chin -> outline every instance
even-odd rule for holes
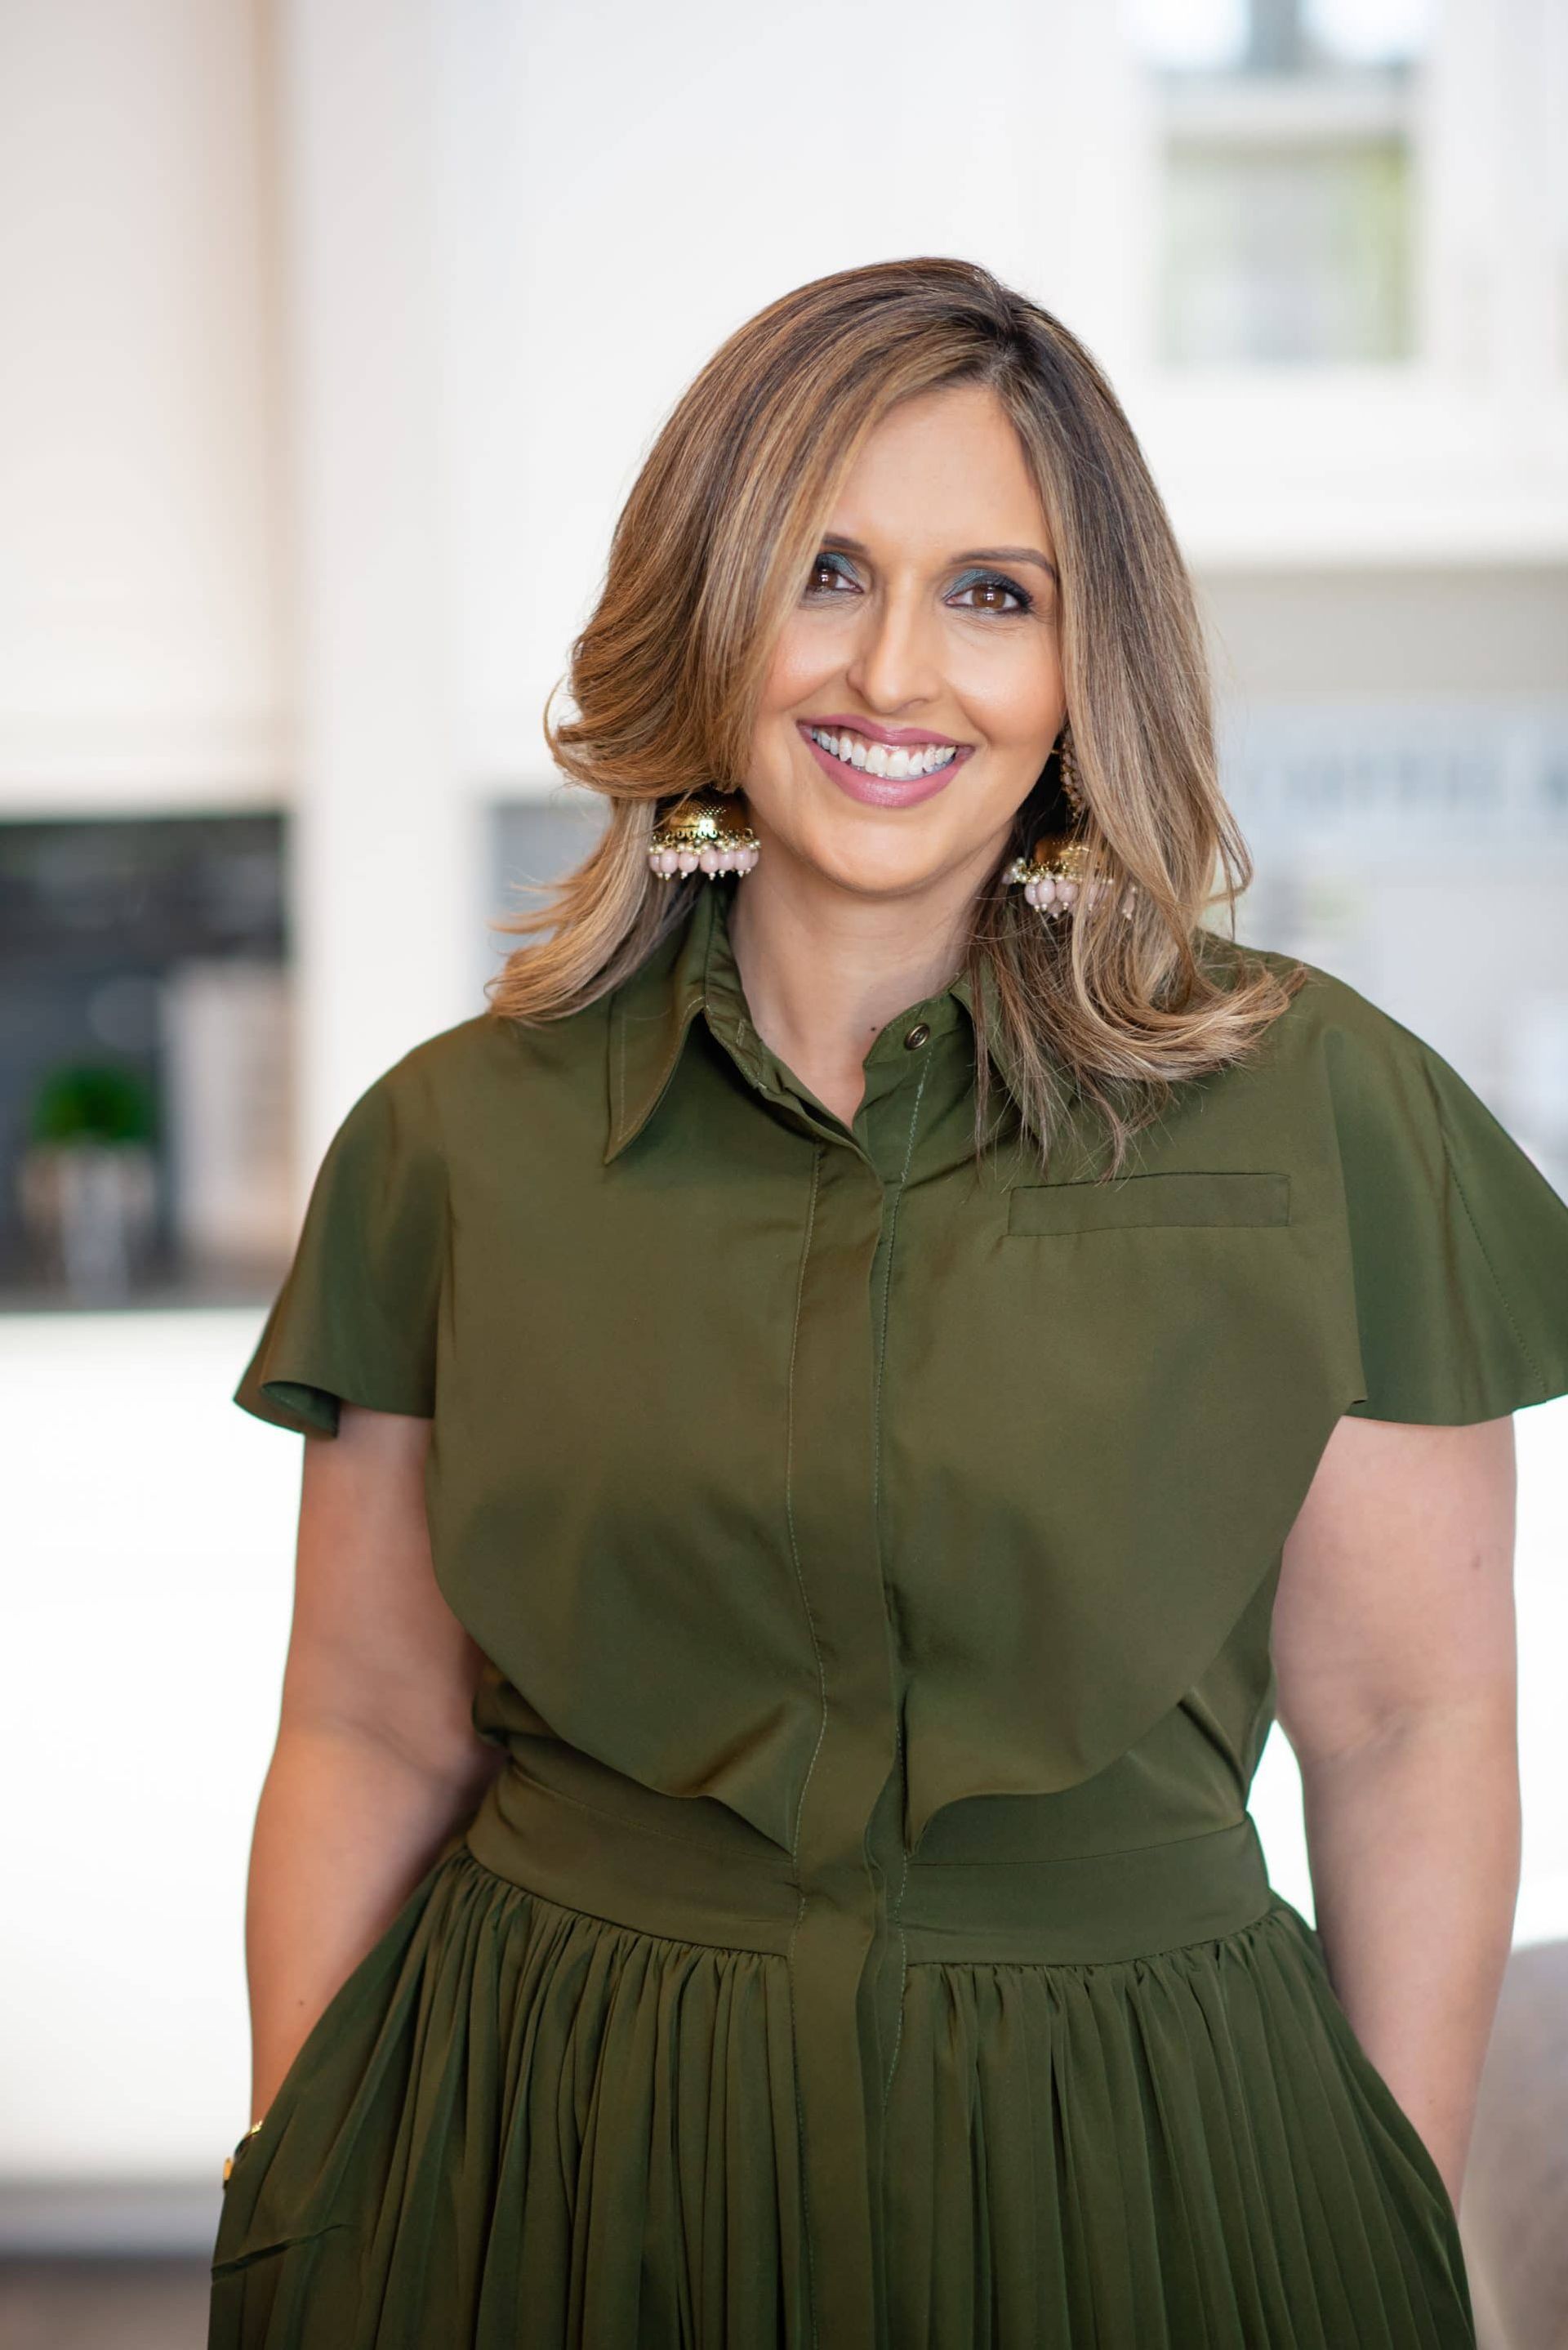
[[[919,854],[913,842],[889,839],[881,844],[869,844],[863,840],[846,841],[836,848],[825,845],[803,859],[822,883],[862,898],[899,898],[917,894],[940,881],[949,862],[929,847]]]

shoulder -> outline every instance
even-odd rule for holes
[[[1235,969],[1242,957],[1253,966],[1262,965],[1293,991],[1287,1005],[1265,1032],[1258,1059],[1281,1068],[1314,1069],[1326,1077],[1353,1078],[1357,1070],[1405,1079],[1428,1079],[1434,1066],[1447,1067],[1429,1043],[1382,1005],[1345,979],[1301,957],[1250,941],[1211,939],[1207,942],[1220,968]]]
[[[487,1010],[469,1016],[415,1042],[374,1081],[374,1086],[410,1108],[421,1102],[432,1107],[459,1099],[471,1089],[493,1083],[497,1076],[516,1066],[524,1034],[516,1024]]]
[[[602,1066],[605,999],[556,1019],[527,1025],[488,1008],[416,1042],[373,1080],[369,1091],[379,1092],[411,1113],[422,1104],[431,1112],[460,1107],[469,1101],[584,1062]]]
[[[607,998],[558,1018],[527,1025],[487,1008],[419,1040],[369,1082],[350,1107],[343,1128],[362,1136],[367,1145],[404,1159],[443,1160],[450,1166],[487,1161],[499,1148],[555,1148],[604,1116]]]
[[[1236,1095],[1283,1149],[1335,1170],[1352,1218],[1381,1202],[1389,1228],[1414,1229],[1417,1204],[1445,1201],[1479,1225],[1491,1224],[1485,1246],[1495,1254],[1493,1233],[1500,1219],[1521,1235],[1532,1232],[1551,1256],[1563,1254],[1568,1211],[1538,1160],[1507,1128],[1483,1094],[1431,1042],[1349,983],[1313,964],[1269,949],[1245,948],[1283,977],[1295,970],[1304,974],[1287,1008],[1265,1035],[1254,1070],[1261,1082],[1253,1091],[1244,1068],[1230,1068],[1221,1077],[1241,1079]]]
[[[1350,982],[1303,958],[1249,941],[1212,941],[1223,963],[1262,965],[1292,989],[1286,1006],[1240,1056],[1196,1087],[1211,1134],[1217,1120],[1234,1120],[1239,1138],[1270,1149],[1305,1178],[1314,1167],[1361,1187],[1390,1180],[1397,1165],[1413,1180],[1428,1184],[1442,1181],[1449,1139],[1461,1129],[1478,1141],[1488,1157],[1516,1152],[1478,1093],[1427,1039]]]

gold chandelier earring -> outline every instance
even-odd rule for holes
[[[648,843],[648,866],[657,878],[667,879],[700,871],[711,879],[731,872],[742,877],[753,869],[760,853],[760,839],[736,804],[736,793],[712,785],[689,795],[658,821]]]
[[[1103,878],[1089,880],[1086,870],[1090,855],[1086,842],[1077,831],[1044,833],[1036,838],[1030,857],[1016,857],[1004,870],[1004,881],[1023,887],[1024,899],[1044,919],[1054,921],[1076,909],[1081,899],[1087,907],[1096,906],[1116,885]],[[1061,792],[1074,818],[1081,822],[1086,812],[1069,730],[1064,728],[1054,750]],[[1126,899],[1120,910],[1126,919],[1131,916],[1137,886],[1129,880],[1125,883]]]

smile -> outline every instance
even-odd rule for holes
[[[889,746],[846,731],[831,732],[806,725],[804,730],[811,740],[839,764],[877,777],[905,780],[933,775],[950,765],[958,756],[960,746],[933,744],[923,746]]]

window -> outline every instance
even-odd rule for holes
[[[1163,189],[1158,349],[1169,365],[1286,365],[1399,361],[1414,357],[1419,340],[1413,288],[1421,68],[1428,32],[1424,0],[1140,0],[1132,16],[1137,47],[1155,78],[1159,108]]]

